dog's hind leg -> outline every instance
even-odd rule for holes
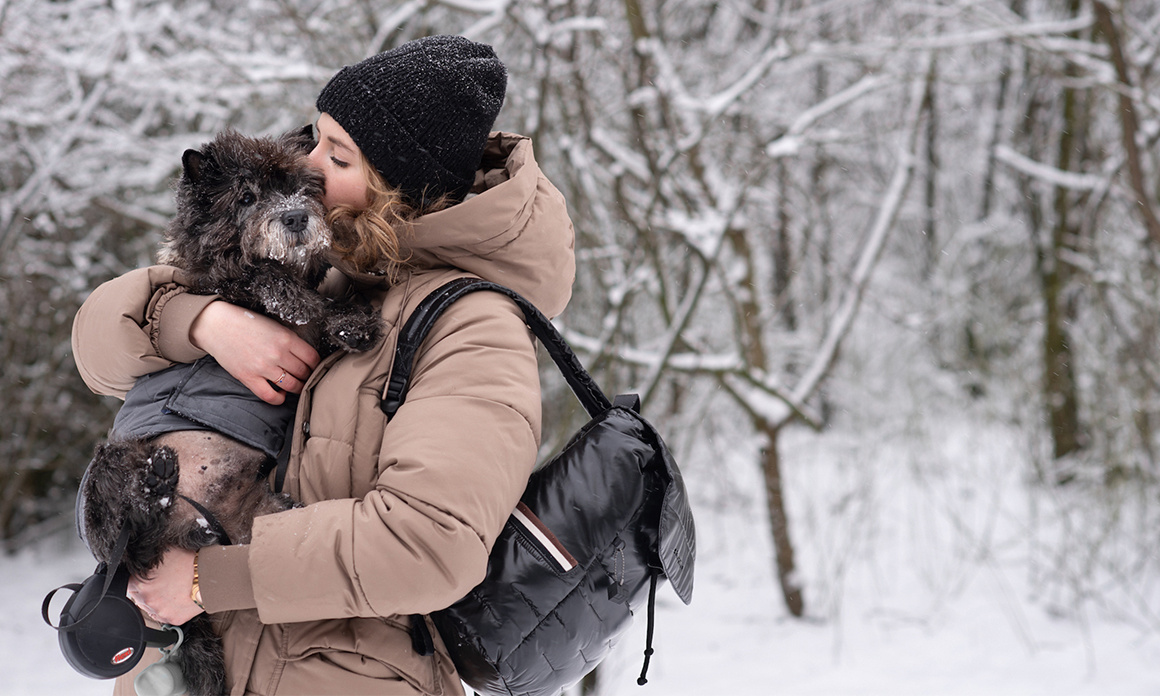
[[[160,561],[164,552],[173,542],[168,537],[171,530],[170,521],[176,498],[179,475],[178,456],[176,451],[166,445],[154,448],[142,466],[141,504],[129,514],[136,532],[128,550],[129,569],[133,574],[140,575],[152,570]]]
[[[147,486],[146,490],[158,507],[165,508],[173,504],[177,489],[179,478],[178,455],[172,448],[162,445],[155,449],[151,457],[147,460],[148,468],[145,480]]]
[[[185,639],[173,658],[182,671],[188,690],[188,696],[220,696],[226,693],[224,653],[221,638],[214,632],[211,619],[205,613],[195,617],[182,626]]]
[[[113,564],[123,559],[107,558],[111,550],[106,538],[118,534],[123,524],[130,529],[130,542],[123,558],[130,572],[136,575],[146,574],[158,564],[164,551],[170,544],[166,537],[175,498],[179,473],[176,452],[169,447],[156,447],[146,441],[138,439],[126,439],[108,443],[99,447],[89,472],[85,495],[85,519],[94,554],[100,559]]]

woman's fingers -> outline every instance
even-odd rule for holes
[[[236,378],[259,398],[271,404],[284,403],[286,392],[300,393],[305,381],[320,359],[318,352],[291,330],[269,317],[222,301],[217,301],[208,305],[194,322],[190,331],[190,337],[194,344],[213,356],[224,369]]]
[[[161,562],[148,578],[133,576],[129,579],[126,595],[140,608],[155,621],[179,626],[203,611],[191,598],[194,552],[178,548],[171,548],[165,552]]]
[[[290,350],[282,359],[278,367],[286,375],[280,387],[285,389],[284,385],[290,382],[296,383],[298,388],[286,389],[295,393],[300,393],[302,387],[319,362],[319,357],[316,351],[304,341],[300,344],[295,343],[289,346]],[[299,355],[296,351],[304,347],[310,351],[305,355]]]
[[[263,378],[244,377],[235,373],[234,375],[237,379],[260,399],[273,405],[279,405],[284,403],[286,397],[284,392],[273,387],[269,381]]]

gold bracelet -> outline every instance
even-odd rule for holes
[[[200,594],[199,580],[198,559],[199,552],[195,552],[193,564],[193,577],[190,596],[191,600],[204,612],[205,608],[199,598]]]

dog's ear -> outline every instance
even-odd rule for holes
[[[313,144],[314,142],[313,128],[313,124],[307,124],[299,131],[300,135],[306,140]]]
[[[307,124],[301,128],[289,131],[282,136],[283,140],[288,142],[302,152],[307,154],[313,150],[316,143],[312,124]]]
[[[200,151],[192,149],[187,149],[182,155],[183,173],[184,177],[192,182],[196,182],[201,178],[202,172],[202,166],[206,157]]]

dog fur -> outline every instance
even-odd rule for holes
[[[366,301],[334,301],[315,291],[328,269],[330,235],[322,202],[324,179],[305,159],[313,144],[309,127],[277,138],[250,138],[228,130],[198,150],[187,150],[183,156],[183,174],[177,186],[177,213],[170,226],[160,260],[186,270],[193,292],[219,294],[223,299],[281,320],[322,352],[367,350],[381,339],[378,313]],[[254,516],[285,510],[296,504],[286,495],[273,493],[260,475],[268,455],[215,432],[195,430],[166,433],[151,439],[117,438],[98,446],[82,486],[85,538],[97,559],[112,566],[123,561],[133,575],[148,576],[171,546],[192,550],[222,542],[201,513],[185,499],[196,501],[216,517],[233,543],[249,542]],[[205,613],[184,624],[185,642],[172,658],[180,666],[191,696],[214,696],[226,691],[222,644]],[[123,524],[131,527],[129,546],[122,560],[109,558]]]
[[[232,303],[258,310],[299,331],[303,338],[326,354],[335,348],[360,352],[377,344],[381,334],[381,319],[368,302],[348,298],[337,302],[315,292],[330,266],[325,259],[332,240],[321,201],[325,179],[303,157],[314,145],[309,126],[301,131],[288,133],[277,139],[245,137],[229,130],[198,150],[187,150],[183,156],[183,174],[177,189],[177,213],[167,230],[167,240],[160,255],[160,262],[186,269],[197,292],[216,293]]]

